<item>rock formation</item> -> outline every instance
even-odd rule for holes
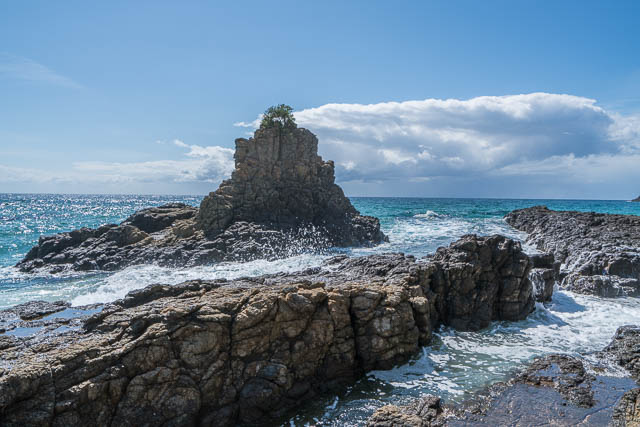
[[[516,320],[525,318],[534,308],[532,283],[527,279],[532,264],[518,243],[502,236],[480,237],[469,235],[423,260],[400,254],[376,255],[360,258],[334,257],[325,266],[302,272],[216,282],[193,281],[174,286],[153,285],[103,307],[102,311],[68,327],[25,338],[0,334],[0,423],[4,425],[225,425],[264,422],[325,389],[351,381],[370,369],[385,369],[405,360],[430,341],[433,329],[441,323],[468,330],[486,327],[492,320]],[[420,413],[437,413],[437,407],[423,408]]]
[[[588,360],[566,355],[548,355],[535,360],[505,383],[498,383],[479,393],[473,398],[459,405],[444,405],[438,397],[428,395],[407,406],[388,405],[381,408],[370,417],[367,425],[371,427],[403,426],[410,427],[480,425],[537,425],[546,424],[562,426],[589,425],[637,426],[640,421],[640,390],[638,384],[640,369],[640,329],[636,326],[625,326],[617,331],[611,344],[597,356],[599,360]],[[631,374],[625,378],[614,365],[625,368]]]
[[[556,260],[562,263],[560,274],[562,286],[572,291],[609,297],[620,296],[640,296],[640,217],[632,215],[621,215],[564,211],[553,211],[543,206],[512,211],[505,218],[510,225],[528,233],[527,241],[535,245],[541,250],[554,254]]]
[[[632,202],[640,202],[640,196],[632,200]]]
[[[317,152],[318,140],[310,131],[300,128],[267,128],[257,130],[253,138],[236,140],[235,169],[230,180],[223,181],[218,190],[205,197],[199,209],[182,204],[173,204],[141,210],[119,224],[104,225],[96,229],[84,228],[51,236],[43,236],[18,265],[22,271],[44,270],[54,272],[66,270],[116,270],[129,265],[147,263],[188,266],[231,260],[246,260],[278,257],[331,247],[374,245],[385,240],[377,218],[360,215],[334,180],[334,166],[332,161],[324,162]]]

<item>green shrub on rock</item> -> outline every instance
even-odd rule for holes
[[[260,125],[260,129],[272,128],[276,127],[282,129],[293,129],[297,127],[292,111],[293,111],[292,107],[284,104],[278,104],[280,105],[268,107],[264,114]]]

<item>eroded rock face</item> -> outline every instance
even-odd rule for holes
[[[159,265],[187,267],[218,262],[280,257],[338,246],[371,246],[386,240],[377,218],[360,215],[334,181],[334,166],[332,161],[324,162],[317,153],[318,140],[309,130],[299,128],[284,130],[273,128],[257,130],[254,138],[236,140],[235,169],[230,179],[223,182],[217,191],[206,196],[198,208],[177,203],[140,210],[118,225],[112,224],[93,229],[84,228],[51,236],[43,236],[18,265],[22,271],[45,270],[53,273],[67,270],[116,270],[130,265],[154,263]]]
[[[640,381],[640,327],[630,325],[618,328],[610,344],[604,350],[605,354],[611,355],[618,364],[628,370],[632,376],[636,381]]]
[[[441,323],[471,330],[486,327],[492,319],[522,320],[533,308],[532,285],[528,278],[530,262],[518,243],[501,236],[481,237],[470,235],[422,261],[399,253],[358,258],[336,257],[323,267],[292,274],[279,274],[232,281],[188,282],[174,286],[155,285],[129,294],[126,298],[104,307],[102,311],[83,321],[83,328],[39,339],[0,339],[0,415],[3,425],[161,425],[222,425],[263,422],[325,389],[348,382],[368,370],[389,368],[413,355],[430,340],[433,329]],[[437,406],[425,406],[416,413],[426,416],[438,412]]]
[[[529,234],[527,240],[536,245],[540,250],[553,253],[556,259],[562,263],[561,276],[563,278],[561,286],[575,292],[605,296],[640,296],[640,217],[631,215],[619,215],[565,211],[552,211],[543,206],[512,211],[504,218],[510,225]]]
[[[536,302],[546,302],[551,301],[555,284],[559,281],[560,263],[555,261],[555,256],[551,253],[546,253],[544,254],[535,254],[530,256],[533,266],[530,272],[529,277],[533,285]]]
[[[333,161],[325,161],[317,154],[318,141],[315,135],[306,129],[298,128],[287,130],[276,128],[258,129],[252,139],[236,139],[235,169],[230,180],[224,181],[218,190],[208,195],[202,202],[198,217],[198,225],[209,234],[218,234],[234,222],[241,221],[252,223],[269,224],[276,229],[295,229],[303,227],[317,227],[333,246],[347,246],[377,243],[385,239],[380,231],[377,219],[361,216],[344,195],[343,191],[335,182]]]

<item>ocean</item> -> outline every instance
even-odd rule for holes
[[[618,326],[637,322],[640,317],[640,298],[606,299],[580,295],[556,289],[552,302],[545,305],[538,304],[534,313],[522,322],[497,322],[480,332],[459,332],[445,327],[436,334],[434,342],[408,363],[388,371],[374,371],[341,393],[324,396],[282,418],[283,425],[360,425],[380,405],[390,403],[402,404],[424,393],[437,394],[450,402],[460,401],[482,387],[504,379],[515,368],[534,357],[552,352],[585,355],[601,349],[607,344]],[[302,269],[319,265],[332,254],[307,254],[275,261],[256,261],[245,263],[225,263],[186,269],[173,269],[150,265],[130,267],[115,273],[93,273],[54,275],[33,275],[21,273],[13,267],[37,241],[40,235],[67,231],[84,226],[95,227],[107,223],[118,223],[137,210],[170,202],[199,205],[201,196],[0,194],[0,309],[31,300],[64,300],[76,305],[109,302],[124,296],[130,291],[154,283],[176,284],[189,279],[231,278]],[[355,256],[386,252],[402,252],[422,257],[466,234],[501,234],[521,240],[526,236],[507,225],[502,218],[511,210],[543,204],[552,209],[640,215],[640,204],[623,201],[479,199],[395,198],[355,198],[351,201],[361,213],[378,217],[389,242],[373,248],[336,249],[335,254],[344,253]],[[524,245],[527,251],[535,250]]]

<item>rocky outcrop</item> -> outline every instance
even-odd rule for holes
[[[623,326],[617,330],[612,342],[606,347],[603,353],[605,357],[609,357],[613,361],[627,370],[635,381],[640,385],[640,327],[636,326]],[[626,392],[614,408],[613,421],[613,426],[640,426],[640,387]]]
[[[267,224],[276,229],[294,229],[314,227],[321,231],[332,246],[350,246],[381,242],[384,238],[375,218],[360,216],[340,187],[335,182],[333,161],[324,162],[318,154],[318,141],[315,135],[306,129],[295,128],[290,130],[275,128],[257,130],[253,139],[236,139],[235,169],[230,180],[224,181],[217,190],[203,199],[198,216],[198,225],[208,233],[218,234],[234,222],[241,221],[253,223]]]
[[[640,196],[636,198],[630,201],[634,202],[640,202]]]
[[[636,326],[623,326],[618,329],[611,343],[604,349],[604,354],[612,357],[616,363],[626,369],[636,381],[640,382],[640,327]]]
[[[518,243],[501,236],[481,237],[469,235],[423,260],[400,254],[378,255],[360,258],[335,257],[322,267],[291,274],[279,274],[231,281],[189,282],[174,286],[153,285],[106,306],[74,328],[58,333],[35,337],[0,336],[0,425],[223,425],[264,422],[321,391],[351,381],[367,370],[389,368],[416,353],[421,346],[429,343],[434,328],[441,323],[465,329],[480,329],[494,320],[518,320],[533,311],[533,289],[528,277],[531,264]],[[439,412],[436,404],[418,410],[422,414]]]
[[[379,409],[368,421],[368,426],[412,426],[513,425],[534,425],[547,424],[563,426],[590,425],[636,426],[640,420],[640,390],[634,380],[638,380],[637,363],[640,352],[640,329],[636,327],[622,327],[617,331],[612,343],[599,354],[600,361],[565,355],[550,355],[536,359],[506,382],[493,385],[469,400],[459,405],[444,405],[436,396],[426,396],[407,406],[388,405]],[[628,370],[632,378],[622,376],[615,366],[609,365],[610,360]]]
[[[41,236],[38,243],[17,266],[24,271],[45,270],[53,273],[68,270],[116,270],[130,265],[152,263],[170,266],[192,266],[218,262],[280,257],[338,246],[370,246],[386,240],[377,218],[360,215],[334,180],[334,165],[317,155],[318,140],[309,130],[298,128],[288,129],[269,128],[257,130],[253,139],[236,139],[235,169],[230,180],[223,181],[218,190],[204,198],[199,208],[177,203],[141,210],[119,224],[104,225],[96,229],[84,228],[51,236]]]
[[[562,279],[561,286],[572,291],[609,297],[620,296],[640,296],[640,217],[632,215],[620,215],[563,211],[554,211],[542,206],[513,211],[504,218],[511,226],[528,233],[527,241],[533,244],[542,251],[553,253],[556,260],[562,263],[560,274]]]
[[[554,255],[551,253],[547,253],[543,254],[534,254],[530,256],[533,267],[530,272],[529,277],[533,285],[534,293],[536,301],[541,302],[547,302],[551,301],[555,284],[556,284],[559,278],[560,267],[560,263],[555,261]]]

